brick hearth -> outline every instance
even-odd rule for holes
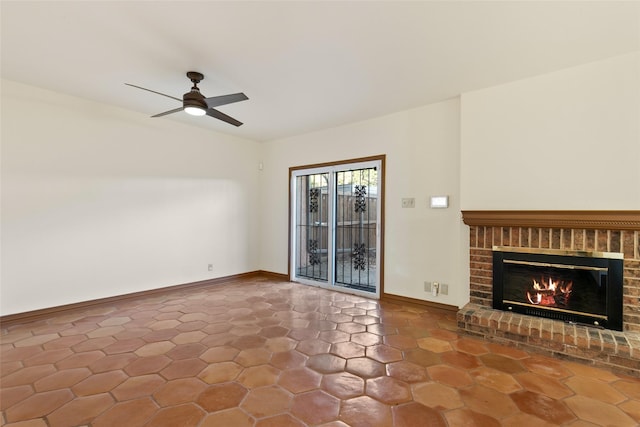
[[[465,333],[481,336],[485,339],[588,363],[603,366],[635,376],[640,376],[640,211],[609,212],[523,211],[465,211],[463,215],[465,223],[470,226],[470,302],[458,312],[458,328]],[[492,309],[492,246],[563,249],[581,251],[619,252],[624,253],[623,318],[623,332],[613,331]],[[557,228],[552,225],[554,221],[558,224]]]

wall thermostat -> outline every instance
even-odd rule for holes
[[[448,208],[449,201],[449,197],[447,196],[431,196],[430,199],[430,207],[433,208]]]

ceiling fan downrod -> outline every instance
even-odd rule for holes
[[[186,73],[187,77],[192,81],[193,85],[192,90],[195,90],[199,92],[199,88],[197,86],[198,83],[204,79],[204,75],[198,72],[190,71]]]

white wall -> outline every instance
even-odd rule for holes
[[[467,234],[460,220],[459,175],[459,101],[455,99],[379,118],[300,136],[265,143],[261,150],[264,169],[261,173],[261,181],[263,210],[260,221],[262,234],[261,269],[286,274],[287,270],[288,202],[288,167],[386,154],[385,271],[385,293],[455,305],[465,304],[468,298],[468,276],[465,269],[467,253],[461,250]],[[434,298],[424,291],[423,281],[437,281],[450,284],[450,295]],[[450,195],[450,208],[440,210],[428,208],[428,195]],[[416,197],[415,209],[401,209],[401,199],[405,197]]]
[[[461,95],[461,183],[462,209],[577,209],[598,209],[609,210],[640,209],[640,52]]]
[[[252,271],[258,268],[258,232],[255,212],[258,208],[258,143],[139,114],[8,81],[2,81],[2,229],[1,311],[3,315]],[[207,263],[215,264],[213,273],[207,270]]]

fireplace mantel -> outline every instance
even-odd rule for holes
[[[640,210],[621,210],[617,211],[591,210],[464,210],[462,214],[464,223],[471,226],[525,227],[563,228],[584,229],[595,229],[640,230]]]

